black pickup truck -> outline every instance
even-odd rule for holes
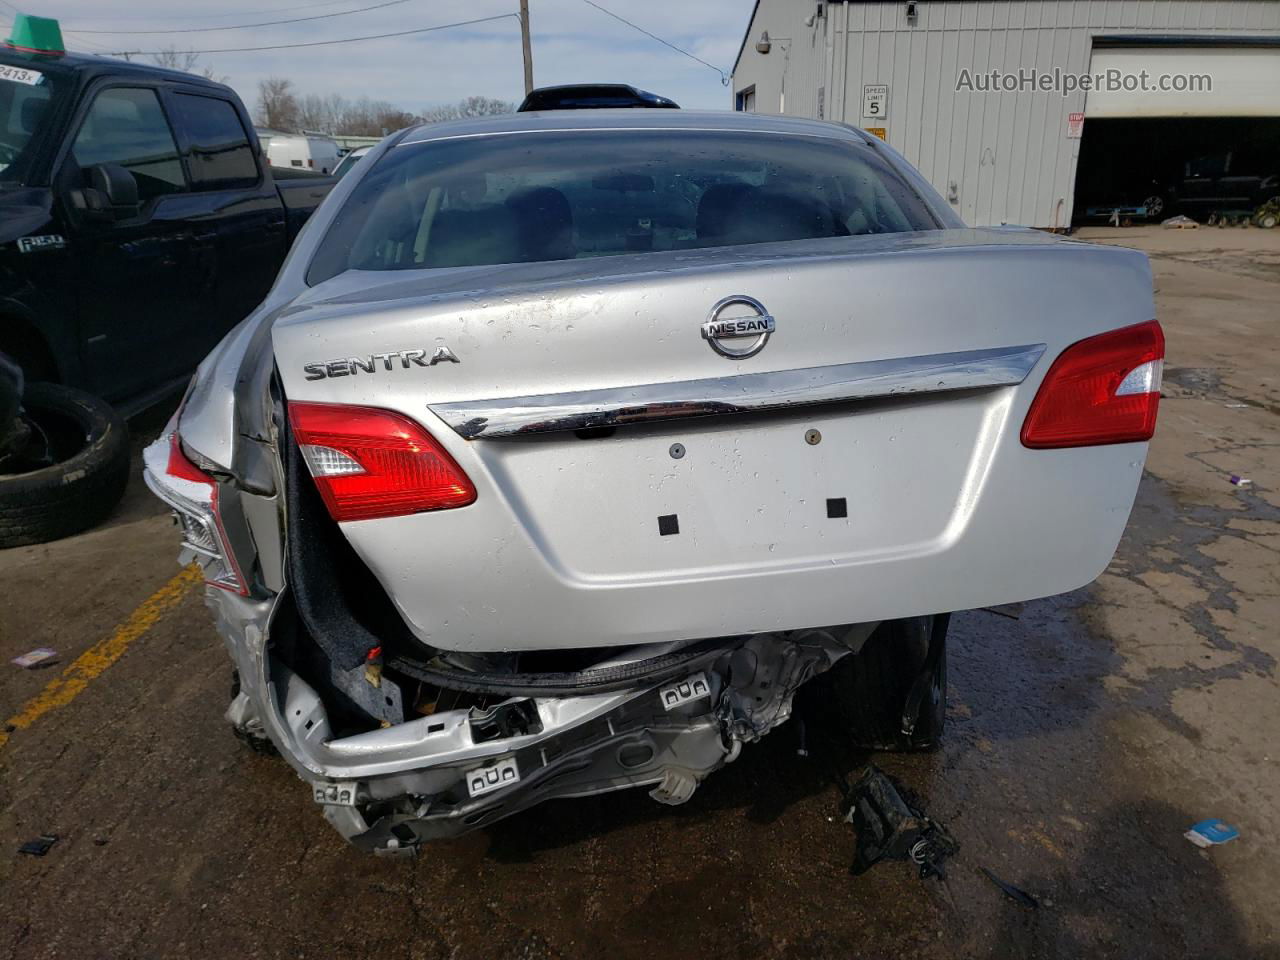
[[[264,299],[296,233],[333,184],[329,177],[274,181],[242,102],[230,88],[194,75],[101,57],[15,48],[12,43],[0,51],[0,356],[0,437],[0,547],[49,540],[95,523],[109,513],[124,488],[130,454],[122,415],[172,390],[226,333]]]

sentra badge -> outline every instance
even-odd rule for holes
[[[429,355],[426,349],[415,349],[335,359],[329,361],[308,363],[303,366],[307,381],[361,374],[373,374],[378,372],[415,367],[431,367],[443,362],[460,363],[459,359],[448,346],[439,345]]]

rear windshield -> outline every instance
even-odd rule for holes
[[[804,136],[657,130],[492,135],[393,147],[361,180],[332,223],[308,270],[308,283],[319,283],[348,269],[398,270],[546,261],[804,239],[936,229],[938,225],[916,193],[869,147],[850,141]]]

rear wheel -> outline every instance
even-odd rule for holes
[[[904,751],[928,750],[937,746],[943,730],[946,698],[946,667],[945,644],[950,614],[942,614],[882,622],[858,653],[844,657],[819,681],[834,720],[852,746],[868,749]]]
[[[105,519],[123,495],[131,458],[125,421],[105,402],[83,391],[47,383],[29,383],[22,398],[23,411],[0,451],[0,548],[46,542],[73,534]]]

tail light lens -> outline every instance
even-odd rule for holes
[[[229,545],[219,505],[219,485],[216,479],[198,466],[183,448],[176,426],[176,413],[159,439],[144,450],[144,479],[155,494],[172,507],[183,536],[183,549],[178,560],[184,564],[195,561],[200,565],[207,584],[245,596],[249,594],[247,582]]]
[[[466,506],[476,499],[476,489],[463,470],[421,425],[399,413],[368,407],[298,402],[289,403],[289,415],[295,438],[329,512],[337,522],[388,517]]]
[[[1068,347],[1052,364],[1029,410],[1020,435],[1024,446],[1041,449],[1100,445],[1149,440],[1153,434],[1157,417],[1165,343],[1160,323],[1154,320],[1087,338]]]

